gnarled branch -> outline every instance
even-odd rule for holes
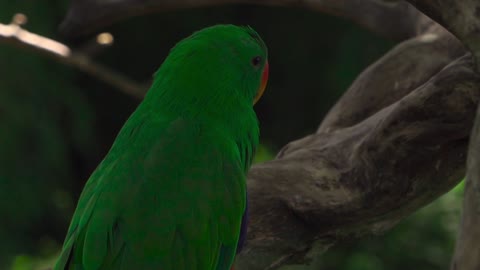
[[[420,37],[400,45],[363,73],[339,102],[316,133],[287,145],[275,160],[256,166],[251,170],[248,184],[251,207],[251,220],[246,251],[238,257],[238,269],[265,269],[281,260],[283,265],[305,257],[311,247],[327,247],[339,239],[346,237],[380,233],[389,229],[400,220],[449,190],[462,179],[464,174],[466,151],[473,118],[480,96],[480,78],[474,71],[472,57],[453,54],[449,65],[444,57],[425,65],[425,50],[440,41],[423,41]],[[399,77],[391,77],[382,72],[383,68],[390,65],[398,67]],[[375,98],[368,98],[368,92],[379,93]],[[388,83],[390,91],[383,91]],[[354,93],[366,93],[360,97]],[[404,62],[405,57],[413,62]]]

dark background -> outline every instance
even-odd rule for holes
[[[60,248],[77,199],[85,181],[108,150],[122,124],[140,101],[89,76],[26,50],[0,43],[0,269],[43,269],[52,263]],[[349,21],[302,9],[257,7],[253,6],[224,6],[153,14],[130,19],[101,30],[111,32],[115,38],[115,44],[93,58],[139,82],[148,83],[172,46],[180,39],[204,27],[220,23],[248,24],[258,31],[269,47],[270,79],[266,93],[256,107],[261,126],[261,147],[258,152],[257,161],[269,159],[287,142],[300,138],[315,130],[326,113],[360,72],[390,49],[395,43],[361,29]],[[463,187],[459,187],[401,223],[386,235],[342,243],[332,248],[315,262],[315,269],[448,269],[455,239]],[[0,0],[0,23],[8,24],[15,13],[22,12],[28,16],[29,22],[25,27],[30,31],[79,47],[94,38],[88,35],[75,40],[66,40],[58,34],[58,27],[66,12],[68,1]]]

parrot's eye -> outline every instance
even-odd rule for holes
[[[257,56],[253,58],[252,61],[253,66],[258,67],[261,62],[262,58],[259,56]]]

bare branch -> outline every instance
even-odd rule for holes
[[[63,34],[73,36],[88,33],[102,26],[133,16],[149,13],[179,9],[235,4],[258,4],[270,6],[291,7],[301,7],[342,17],[349,19],[371,31],[394,39],[403,40],[416,35],[421,32],[433,22],[407,3],[403,1],[359,0],[269,0],[258,1],[250,0],[201,0],[193,1],[177,0],[173,1],[157,0],[123,0],[113,1],[91,0],[73,0],[66,17],[61,27]]]
[[[15,19],[10,25],[0,24],[0,43],[4,43],[12,45],[16,47],[23,48],[50,58],[56,61],[78,69],[114,87],[127,94],[137,98],[142,98],[146,91],[145,87],[106,67],[94,61],[86,54],[80,51],[74,51],[66,45],[51,39],[35,34],[23,29],[19,24],[15,23]]]

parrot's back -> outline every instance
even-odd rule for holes
[[[263,92],[268,74],[265,44],[252,29],[230,25],[219,25],[201,30],[176,45],[157,72],[152,86],[145,98],[120,131],[110,151],[88,180],[80,197],[65,240],[61,254],[55,266],[55,270],[73,269],[84,270],[230,270],[239,243],[240,231],[244,232],[246,209],[246,174],[251,164],[259,138],[258,122],[252,107]]]
[[[238,148],[234,142],[218,134],[208,126],[192,122],[186,119],[179,118],[172,121],[162,121],[147,119],[131,132],[131,142],[136,150],[118,150],[114,147],[111,152],[90,179],[82,194],[69,231],[63,252],[56,269],[152,269],[173,270],[188,269],[209,270],[214,268],[223,252],[231,250],[226,264],[230,265],[234,255],[246,202],[245,193],[245,174]],[[152,133],[151,129],[159,132]]]

